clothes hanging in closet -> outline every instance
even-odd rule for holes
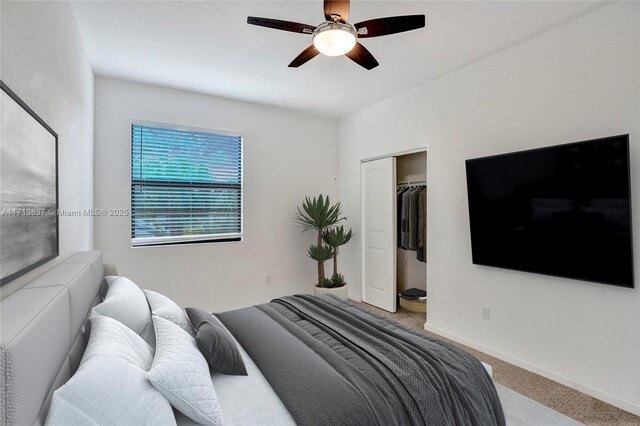
[[[408,246],[409,250],[417,250],[418,236],[418,224],[419,194],[422,189],[423,188],[419,187],[411,190],[409,198],[409,242]]]
[[[422,262],[426,262],[426,187],[419,193],[418,212],[418,237],[417,260]]]
[[[398,239],[400,246],[405,249],[410,249],[408,248],[409,242],[409,225],[408,221],[409,217],[409,205],[411,192],[410,188],[405,188],[400,195],[401,199],[401,208],[399,216],[398,214],[401,229],[400,236]]]
[[[398,246],[404,249],[416,251],[418,260],[425,263],[426,229],[426,186],[400,188],[397,192],[398,222]]]
[[[396,209],[397,215],[397,247],[404,247],[402,243],[402,214],[403,199],[403,195],[407,188],[398,188],[397,191],[397,211]]]

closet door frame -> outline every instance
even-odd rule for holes
[[[364,200],[362,174],[362,165],[365,163],[386,158],[396,157],[418,153],[425,152],[427,153],[427,162],[429,158],[427,146],[418,147],[418,148],[381,155],[360,160],[360,195],[361,217],[361,223],[362,241],[360,257],[361,265],[361,300],[366,303],[365,298],[365,256],[364,217],[365,213],[364,208]],[[397,244],[397,238],[398,238],[395,225],[392,230],[394,237],[393,244]],[[395,255],[394,257],[394,277],[397,273],[397,264],[395,264]],[[394,175],[392,184],[395,189],[396,177]],[[394,278],[395,285],[394,292],[397,292],[397,283]],[[394,307],[393,313],[397,308],[396,303],[394,303]],[[427,164],[425,164],[426,171],[428,169]],[[397,173],[395,167],[394,168],[394,173]]]
[[[426,146],[408,150],[395,152],[387,154],[370,157],[365,158],[360,160],[361,165],[363,163],[372,161],[380,159],[392,157],[396,157],[418,153],[427,152],[427,159],[429,158],[428,154],[428,150]]]

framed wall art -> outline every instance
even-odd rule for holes
[[[58,256],[59,252],[58,191],[58,160],[57,149],[58,135],[35,112],[0,80],[1,111],[0,126],[0,285],[3,285]]]

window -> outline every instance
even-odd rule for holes
[[[131,176],[131,228],[132,246],[142,246],[221,241],[239,241],[242,237],[242,137],[217,134],[206,131],[178,129],[133,123],[132,127]]]

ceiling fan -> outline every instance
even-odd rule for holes
[[[379,64],[373,55],[356,39],[378,37],[423,28],[425,24],[425,15],[418,15],[398,16],[374,19],[360,22],[353,25],[347,22],[349,16],[350,0],[331,1],[324,0],[324,13],[326,21],[316,26],[287,21],[250,16],[247,20],[248,24],[292,32],[313,35],[313,43],[295,58],[288,66],[293,67],[299,67],[320,53],[330,56],[344,55],[368,70],[375,69]]]

